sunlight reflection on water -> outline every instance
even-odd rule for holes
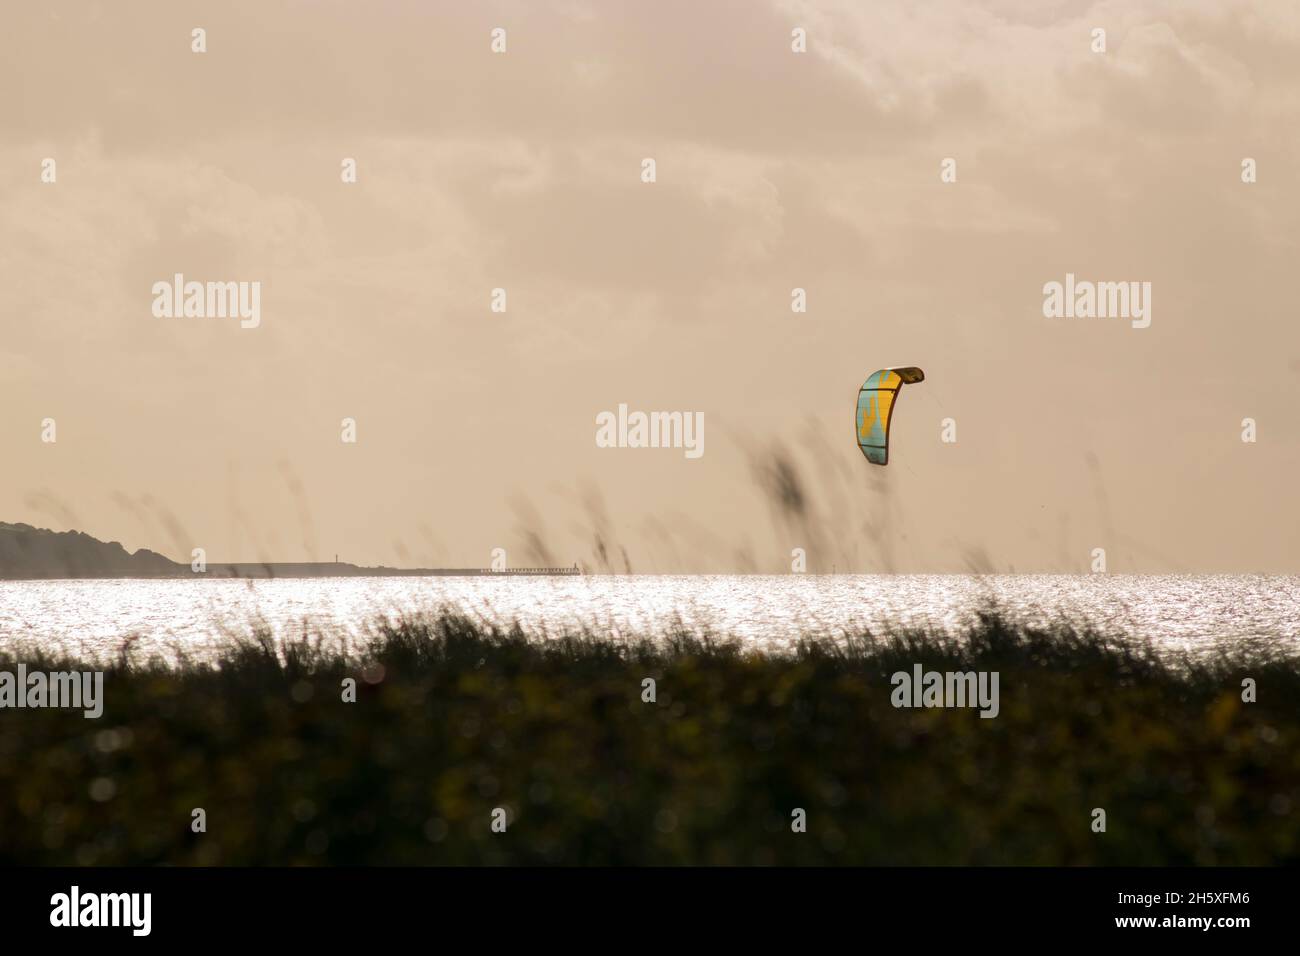
[[[146,656],[180,647],[196,657],[212,652],[231,634],[248,635],[257,623],[269,627],[279,639],[304,633],[357,637],[379,616],[429,612],[448,605],[497,624],[518,621],[528,632],[552,634],[580,630],[625,637],[661,634],[674,627],[734,637],[767,649],[783,649],[802,636],[831,637],[899,624],[954,631],[992,602],[1016,620],[1041,624],[1063,619],[1089,622],[1104,631],[1152,640],[1161,651],[1209,653],[1226,645],[1275,645],[1294,650],[1300,642],[1300,576],[991,575],[987,576],[916,575],[756,576],[416,577],[254,580],[104,580],[0,582],[0,641],[97,657],[116,654],[127,636],[137,635],[134,652]]]

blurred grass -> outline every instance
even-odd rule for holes
[[[347,652],[317,637],[278,648],[266,633],[232,643],[217,664],[118,660],[105,668],[105,716],[89,721],[78,711],[0,709],[0,862],[31,864],[1275,864],[1300,862],[1300,666],[1294,657],[1163,663],[1148,650],[1065,625],[1039,630],[1011,625],[992,611],[959,640],[910,631],[803,645],[783,656],[749,654],[735,643],[676,635],[661,641],[615,641],[585,634],[538,641],[448,612],[380,623],[363,646]],[[928,670],[1000,671],[1001,715],[980,720],[977,710],[910,710],[891,707],[889,675],[919,662]],[[28,671],[82,669],[78,662],[28,655]],[[509,832],[495,835],[488,826],[494,807],[508,808]],[[1259,703],[1241,702],[1243,677],[1257,680]],[[807,833],[791,833],[791,810],[807,810]],[[1107,833],[1091,832],[1092,808],[1107,810]],[[191,810],[207,813],[207,833],[191,833]],[[640,700],[645,677],[657,681],[657,702]],[[344,678],[357,681],[357,702],[341,701]],[[19,659],[4,651],[0,670],[15,671]]]

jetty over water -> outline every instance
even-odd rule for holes
[[[576,565],[569,567],[521,567],[496,570],[488,568],[418,568],[362,567],[343,562],[314,562],[310,563],[266,563],[210,564],[204,573],[193,573],[187,566],[173,577],[251,578],[370,577],[382,576],[403,577],[425,577],[448,576],[464,577],[539,576],[580,576],[584,572]]]
[[[482,569],[475,573],[483,575],[496,576],[526,576],[533,575],[556,576],[579,576],[583,574],[578,566],[568,567],[509,568],[500,570],[488,569]]]

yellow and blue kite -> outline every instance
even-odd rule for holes
[[[858,445],[869,462],[883,466],[888,463],[888,446],[889,432],[897,396],[903,384],[914,384],[924,381],[924,372],[918,367],[883,368],[871,374],[862,385],[858,395],[856,414],[856,428]]]

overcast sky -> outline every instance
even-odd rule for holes
[[[1300,571],[1300,309],[1300,5],[1269,2],[716,2],[15,2],[6,4],[0,54],[0,519],[80,531],[183,559],[202,546],[211,561],[342,559],[364,564],[486,566],[498,546],[514,565],[551,562],[643,571],[785,571],[801,546],[811,569],[1089,571],[1093,548],[1106,548],[1109,571]],[[1066,278],[1151,282],[1151,323],[1043,317],[1043,285]],[[863,378],[884,365],[920,365],[928,378],[900,395],[888,467],[868,466],[853,440],[854,403]],[[261,282],[261,323],[153,316],[153,282],[186,279]],[[596,415],[618,408],[704,413],[706,450],[597,448]],[[507,53],[491,52],[492,28],[506,28]],[[791,312],[793,288],[807,289],[807,313]],[[343,158],[356,158],[358,182],[341,182]],[[193,28],[206,29],[207,53],[191,52]],[[504,315],[488,308],[496,287],[508,292]],[[956,159],[957,182],[940,181],[943,159]],[[807,53],[791,51],[794,28],[807,30]],[[356,420],[356,444],[341,441],[342,419]],[[1242,183],[1243,159],[1256,160],[1258,182]],[[57,182],[41,182],[44,158],[56,160]],[[954,419],[957,442],[941,442],[942,419]],[[1242,419],[1255,419],[1258,440],[1242,442]],[[641,182],[645,157],[656,160],[656,183]],[[57,442],[41,441],[45,418],[55,419]]]

